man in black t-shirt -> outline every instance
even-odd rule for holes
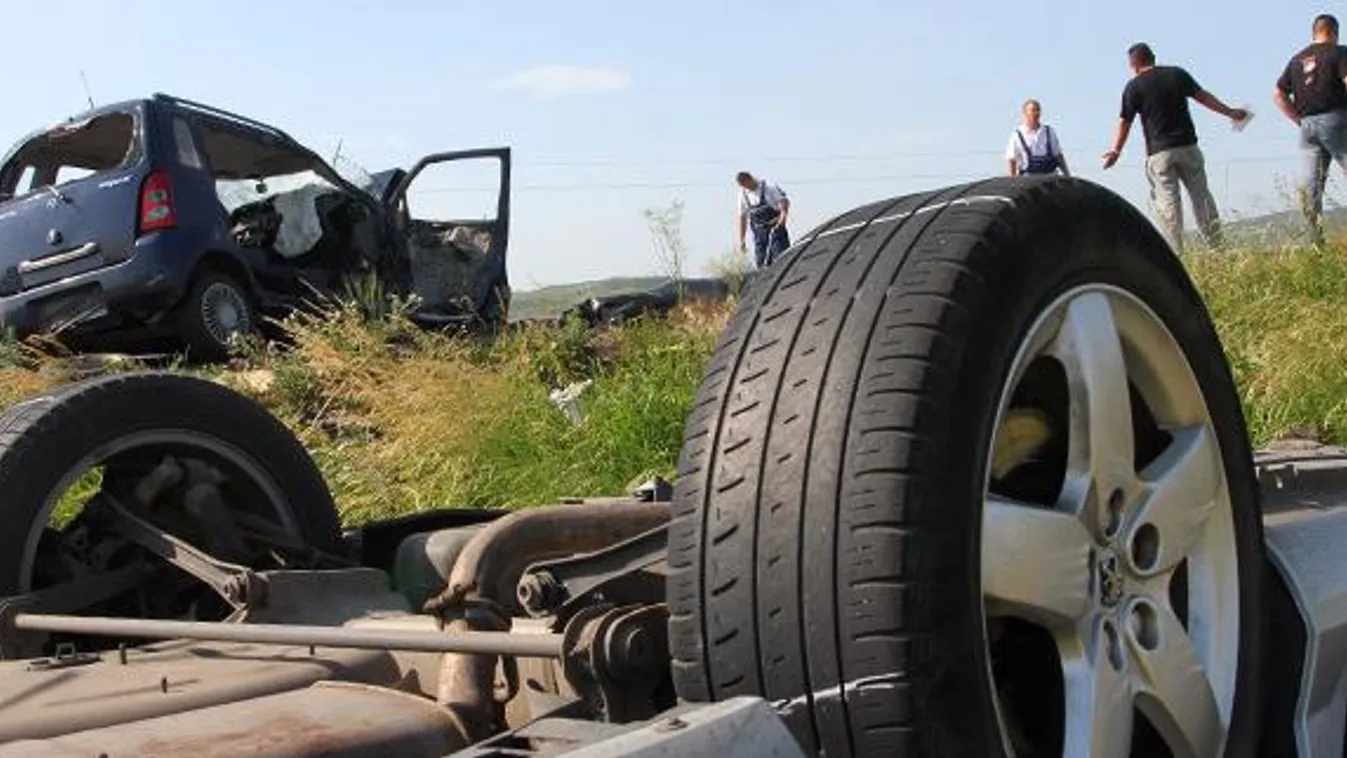
[[[1322,243],[1323,235],[1320,218],[1329,168],[1333,161],[1347,172],[1347,51],[1339,45],[1338,21],[1333,15],[1323,14],[1315,18],[1312,27],[1312,43],[1293,56],[1277,81],[1275,98],[1279,108],[1300,129],[1301,145],[1306,155],[1306,178],[1301,193],[1302,208],[1317,243]]]
[[[1221,244],[1218,208],[1208,186],[1203,157],[1187,102],[1190,98],[1237,123],[1249,118],[1246,111],[1229,107],[1201,87],[1187,71],[1177,66],[1156,66],[1154,53],[1147,44],[1139,43],[1128,49],[1129,62],[1134,75],[1127,84],[1122,95],[1120,118],[1112,148],[1103,155],[1103,168],[1111,168],[1120,156],[1136,116],[1141,117],[1147,153],[1146,170],[1151,187],[1151,197],[1162,231],[1177,252],[1183,250],[1181,185],[1187,190],[1199,228],[1208,244],[1215,247]]]

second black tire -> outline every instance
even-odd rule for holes
[[[674,681],[681,699],[702,702],[755,694],[779,705],[803,747],[827,756],[1002,756],[982,634],[978,536],[981,530],[982,485],[1001,386],[1029,323],[1058,295],[1079,284],[1115,285],[1145,302],[1173,333],[1192,366],[1214,421],[1233,502],[1241,610],[1237,680],[1228,756],[1251,756],[1259,731],[1262,644],[1261,529],[1256,484],[1241,407],[1212,322],[1180,262],[1146,218],[1115,194],[1084,181],[1060,178],[988,180],[862,206],[814,230],[749,289],[707,365],[686,429],[670,529],[668,596]]]
[[[30,589],[19,585],[31,527],[37,520],[45,524],[50,514],[45,512],[58,485],[84,458],[120,440],[148,432],[182,430],[212,445],[225,446],[268,479],[266,486],[279,493],[294,535],[310,546],[333,554],[342,551],[340,524],[332,496],[313,460],[290,431],[258,403],[212,381],[179,374],[150,372],[108,376],[74,383],[8,408],[0,418],[0,515],[6,527],[0,530],[0,596]]]

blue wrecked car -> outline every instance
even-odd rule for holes
[[[234,336],[258,330],[268,316],[281,317],[318,298],[348,294],[352,283],[376,275],[387,293],[411,299],[413,320],[428,328],[497,326],[506,320],[510,295],[506,264],[509,222],[511,151],[506,147],[440,153],[425,157],[409,169],[392,169],[372,176],[350,169],[340,170],[278,128],[221,109],[157,93],[153,97],[98,107],[20,140],[0,161],[0,327],[16,337],[52,332],[77,345],[113,338],[169,338],[193,355],[208,359],[224,357]],[[489,217],[469,220],[428,217],[409,208],[408,195],[429,168],[456,161],[486,161],[497,184]]]

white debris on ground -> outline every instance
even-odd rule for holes
[[[573,383],[562,389],[553,390],[550,394],[550,399],[553,404],[566,415],[571,422],[577,426],[582,425],[584,421],[583,406],[581,402],[581,395],[593,385],[593,380],[587,379],[580,382]]]

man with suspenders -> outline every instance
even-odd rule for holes
[[[744,240],[746,231],[751,227],[754,239],[754,259],[756,268],[761,269],[771,265],[777,256],[791,245],[786,225],[790,207],[789,198],[781,188],[744,171],[737,174],[736,179],[739,186],[738,208],[736,236],[737,250],[745,250]]]
[[[1036,99],[1030,99],[1023,105],[1024,123],[1015,129],[1006,150],[1009,176],[1025,174],[1051,174],[1059,172],[1066,176],[1070,174],[1062,149],[1054,131],[1048,125],[1041,123],[1041,105]]]

